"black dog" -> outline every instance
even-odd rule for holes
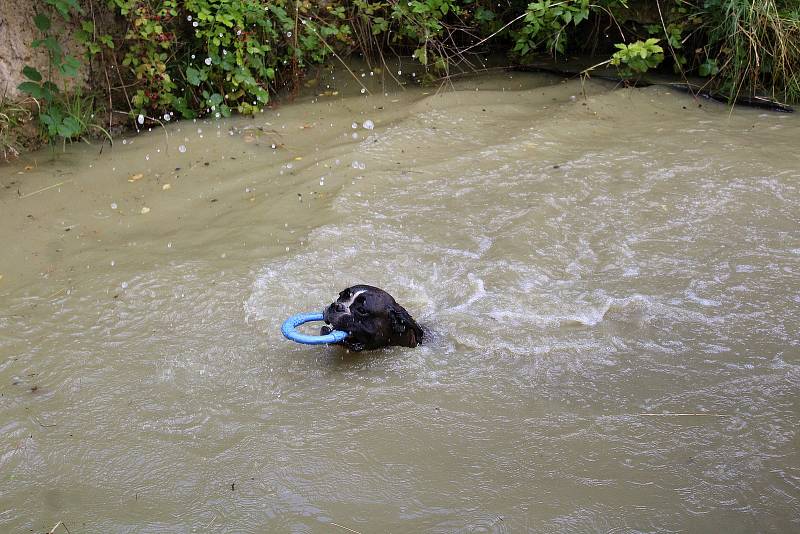
[[[369,350],[392,345],[414,347],[422,343],[423,331],[411,316],[390,294],[376,287],[365,285],[356,285],[341,292],[337,300],[324,310],[323,317],[328,326],[322,327],[321,334],[325,335],[334,329],[348,332],[348,337],[340,344],[352,351]]]

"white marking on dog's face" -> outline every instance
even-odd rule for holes
[[[358,296],[361,294],[366,292],[368,290],[359,290],[352,294],[351,295],[350,299],[346,302],[341,303],[346,307],[347,310],[346,313],[350,313],[350,307]]]

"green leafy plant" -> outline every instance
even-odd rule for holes
[[[38,113],[37,117],[43,133],[52,145],[59,136],[65,141],[79,138],[86,130],[86,126],[79,118],[70,113],[66,92],[61,90],[53,81],[53,71],[57,72],[65,81],[77,77],[80,66],[80,60],[65,53],[56,35],[51,18],[44,13],[39,12],[34,18],[34,24],[43,36],[32,43],[32,47],[44,49],[48,57],[48,72],[44,74],[32,66],[25,66],[22,73],[28,80],[17,86],[20,91],[31,96],[38,103]],[[66,21],[70,21],[70,11],[80,9],[76,0],[46,0]]]
[[[650,38],[645,41],[639,41],[629,44],[616,44],[615,47],[620,49],[613,54],[610,63],[616,65],[622,77],[630,78],[636,75],[641,74],[650,69],[657,67],[664,59],[663,48],[657,44],[660,39]]]
[[[589,17],[590,9],[589,0],[565,0],[561,1],[539,0],[528,5],[522,29],[514,33],[515,45],[512,51],[523,57],[543,45],[554,54],[556,53],[565,54],[568,38],[567,26],[576,26]]]
[[[201,114],[228,116],[234,108],[241,113],[257,113],[269,102],[270,94],[286,83],[280,74],[289,70],[296,82],[306,65],[324,61],[331,48],[327,40],[346,40],[350,28],[343,22],[343,10],[331,9],[324,20],[313,12],[311,3],[277,0],[266,3],[258,0],[188,0],[184,2],[173,0],[111,0],[119,13],[132,21],[126,36],[126,46],[122,65],[129,68],[138,86],[131,100],[132,115],[161,116],[164,112],[177,111],[186,119]]]

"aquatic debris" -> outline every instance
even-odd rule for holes
[[[20,199],[28,198],[29,197],[40,193],[60,186],[71,182],[74,180],[69,179],[40,189],[30,193],[23,195],[19,196]]]
[[[167,183],[162,186],[162,190],[167,190],[171,189],[171,184]]]
[[[128,177],[128,182],[130,182],[132,183],[139,180],[143,178],[145,176],[141,173],[137,173]]]
[[[141,212],[141,214],[146,214],[150,212],[150,208],[145,206],[146,207],[142,207]]]

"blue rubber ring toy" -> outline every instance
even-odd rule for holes
[[[334,330],[326,335],[309,335],[298,332],[295,328],[305,323],[323,320],[323,313],[301,313],[289,317],[282,325],[281,330],[283,335],[288,339],[303,344],[316,345],[337,343],[343,341],[348,335],[346,331]]]

